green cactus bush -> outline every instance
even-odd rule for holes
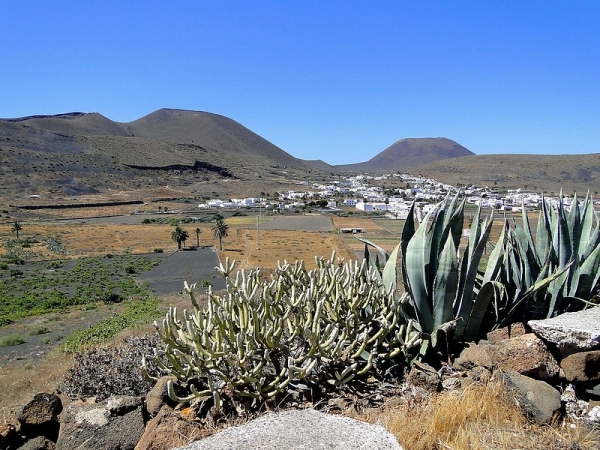
[[[317,268],[309,271],[302,262],[280,263],[271,278],[263,277],[260,270],[240,271],[233,276],[234,264],[227,261],[216,270],[227,279],[227,293],[220,297],[209,291],[207,307],[200,307],[195,297],[194,286],[184,285],[192,304],[192,309],[181,314],[174,308],[170,309],[161,324],[154,323],[163,345],[155,350],[154,359],[158,366],[176,378],[177,382],[169,384],[169,395],[180,401],[199,401],[211,399],[217,411],[223,408],[225,396],[231,401],[247,399],[254,406],[270,399],[280,398],[302,385],[310,385],[322,388],[342,386],[354,378],[369,374],[382,378],[406,358],[417,351],[421,344],[420,335],[414,321],[405,319],[406,296],[398,296],[393,286],[385,287],[377,271],[364,263],[336,261],[335,252],[331,259],[317,258]]]

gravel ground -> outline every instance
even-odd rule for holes
[[[197,283],[199,288],[203,280],[209,281],[215,290],[225,288],[225,282],[215,271],[215,267],[219,266],[220,262],[217,253],[213,247],[199,247],[201,248],[178,251],[166,257],[161,263],[150,270],[139,275],[139,280],[149,282],[150,286],[155,292],[159,296],[175,293],[182,291],[184,286],[184,281],[188,281],[188,283]]]

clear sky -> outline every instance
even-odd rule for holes
[[[548,154],[600,152],[600,0],[539,1],[401,1],[307,1],[216,0],[206,1],[105,1],[4,0],[0,5],[0,118],[79,111],[96,112],[118,122],[132,121],[163,107],[206,111],[229,116],[294,156],[304,159],[321,159],[333,165],[366,161],[401,138],[447,136],[478,154],[497,153],[533,153]]]

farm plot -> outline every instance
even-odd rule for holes
[[[215,269],[219,264],[219,258],[214,248],[199,248],[176,252],[165,259],[159,265],[140,275],[138,279],[149,283],[151,289],[153,289],[157,295],[162,296],[182,291],[185,280],[189,283],[196,283],[199,288],[207,287],[209,283],[216,290],[225,288],[225,281],[215,273]]]
[[[31,357],[36,358],[48,353],[75,331],[87,329],[107,317],[111,317],[138,303],[145,305],[150,293],[146,283],[136,282],[135,275],[148,269],[159,262],[162,255],[153,254],[144,256],[123,255],[63,260],[28,262],[22,265],[9,265],[8,269],[0,270],[0,362]]]
[[[32,262],[21,265],[11,265],[5,270],[0,271],[0,327],[17,319],[66,309],[70,307],[88,305],[96,303],[118,303],[127,298],[134,296],[146,296],[148,292],[145,286],[136,282],[133,275],[149,269],[158,262],[156,256],[142,257],[127,255],[84,258],[67,261]]]
[[[292,216],[286,216],[278,217],[266,223],[261,225],[261,229],[276,230],[308,231],[323,232],[328,232],[335,231],[330,217],[318,215],[305,215],[307,216],[296,215]]]

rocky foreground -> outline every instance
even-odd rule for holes
[[[445,365],[437,370],[426,364],[415,364],[402,386],[378,386],[369,398],[331,399],[320,404],[298,403],[299,409],[268,413],[246,422],[239,420],[223,431],[217,420],[211,423],[196,417],[194,409],[171,401],[166,392],[166,378],[162,378],[145,396],[114,395],[102,401],[92,398],[81,401],[70,401],[64,393],[39,393],[21,409],[16,422],[0,425],[0,449],[130,449],[143,450],[172,448],[187,442],[181,449],[270,448],[401,448],[396,439],[383,427],[325,413],[354,408],[374,406],[386,400],[401,402],[408,397],[425,396],[438,391],[462,389],[473,383],[485,382],[492,378],[501,379],[512,396],[532,422],[546,426],[558,418],[567,416],[579,426],[594,429],[600,428],[600,308],[595,307],[581,312],[564,314],[556,318],[514,325],[488,334],[487,339],[465,349],[452,365]]]

